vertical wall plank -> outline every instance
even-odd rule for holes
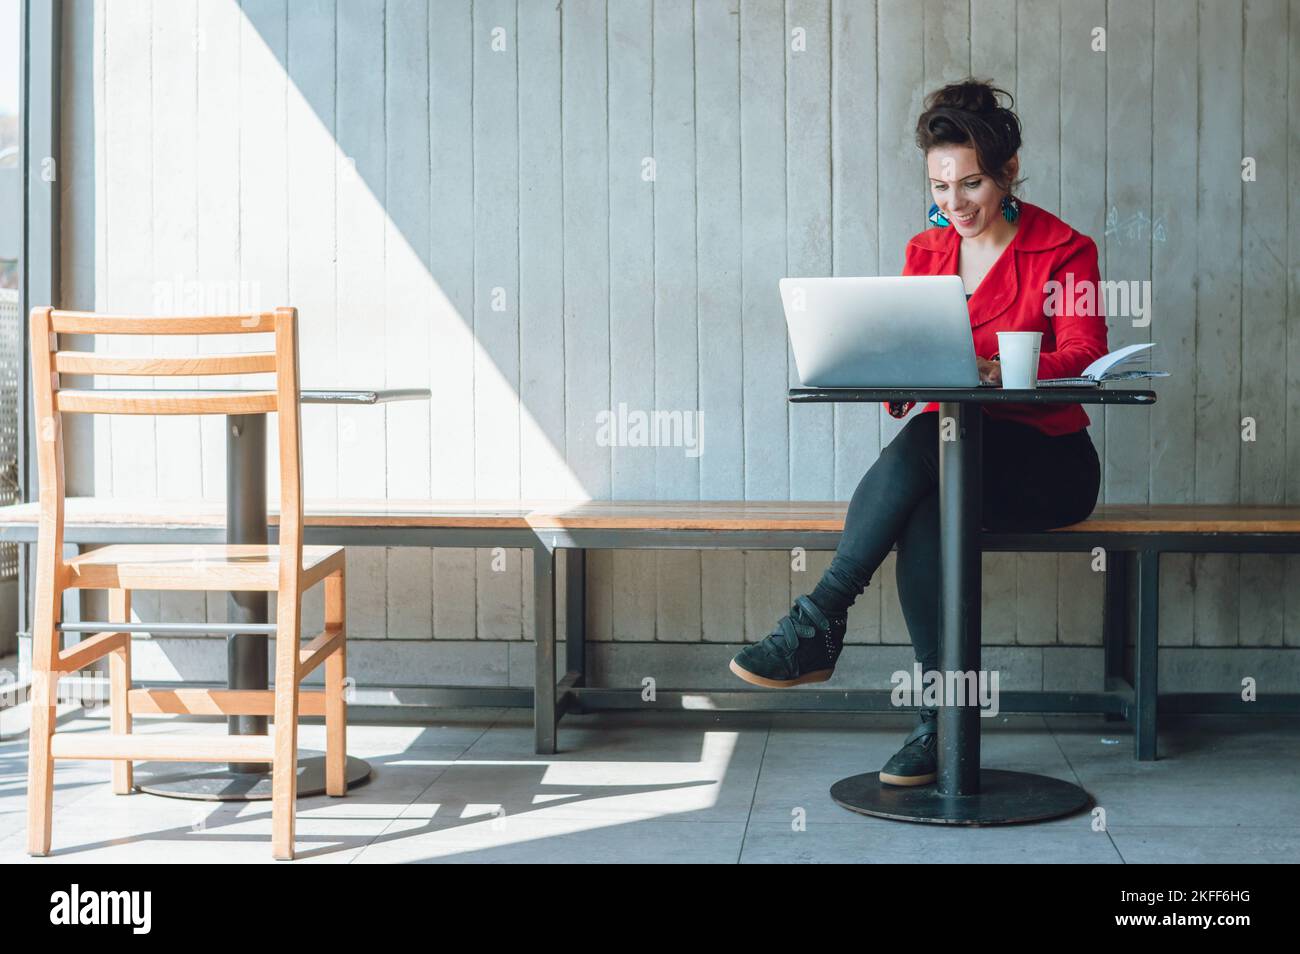
[[[906,183],[916,182],[925,171],[914,140],[915,123],[923,108],[924,90],[924,32],[923,9],[920,5],[899,0],[880,0],[878,7],[878,26],[877,129],[879,180],[878,201],[880,216],[877,226],[881,274],[902,274],[906,241],[927,226],[922,212],[914,196],[908,194]],[[903,425],[894,422],[892,437]]]
[[[705,499],[740,499],[744,492],[743,395],[743,350],[745,346],[741,280],[739,25],[739,0],[695,5],[696,151],[698,274],[699,403],[704,441],[700,446],[700,498]],[[705,551],[700,554],[701,638],[729,642],[738,641],[742,632],[744,556],[736,551]]]
[[[1151,192],[1152,56],[1153,12],[1149,0],[1110,3],[1108,7],[1106,208],[1113,224],[1107,231],[1105,276],[1108,280],[1131,283],[1149,281],[1152,231],[1148,223]],[[1109,408],[1105,413],[1107,420],[1106,441],[1119,452],[1106,454],[1104,477],[1107,501],[1116,503],[1147,502],[1149,495],[1149,418],[1145,412],[1129,408]],[[1152,328],[1136,326],[1134,314],[1108,316],[1108,342],[1111,349],[1151,340]]]
[[[652,112],[652,5],[650,0],[637,0],[608,6],[609,98],[616,106],[609,114],[610,288],[610,410],[616,413],[622,404],[632,413],[648,413],[655,408],[655,183],[650,163],[656,161]],[[657,600],[655,584],[657,556],[649,551],[589,552],[589,579],[604,583],[590,596],[607,603],[608,613],[597,613],[597,619],[609,626],[596,626],[596,634],[622,640],[653,641]],[[623,445],[616,441],[609,449],[614,499],[653,499],[656,495],[652,447]]]
[[[1276,397],[1276,383],[1286,376],[1286,264],[1280,252],[1286,248],[1286,219],[1278,214],[1279,196],[1287,194],[1286,125],[1278,120],[1285,114],[1287,91],[1287,12],[1285,0],[1248,0],[1245,7],[1243,153],[1256,161],[1255,181],[1245,183],[1242,192],[1242,319],[1241,414],[1255,420],[1255,440],[1241,442],[1241,502],[1278,505],[1283,501],[1286,446],[1286,408]],[[1243,555],[1240,566],[1239,644],[1255,646],[1283,645],[1285,556]]]
[[[287,0],[245,0],[240,30],[238,134],[240,284],[257,289],[259,298],[269,309],[288,302],[288,247],[284,237],[288,226],[287,184],[287,79],[283,66],[287,56]],[[268,501],[279,500],[279,460],[270,450],[278,446],[278,418],[274,415],[267,415],[267,479]],[[264,350],[271,340],[270,335],[242,336],[228,343],[233,350]],[[236,378],[230,386],[247,386],[251,378]]]
[[[151,82],[153,173],[149,180],[153,218],[153,309],[173,313],[203,313],[206,298],[196,280],[196,171],[197,117],[194,107],[197,96],[197,8],[194,0],[153,3]],[[200,485],[199,416],[159,417],[155,423],[158,445],[155,467],[159,494],[166,497],[182,497]],[[154,350],[159,353],[196,353],[198,336],[158,336]],[[163,383],[177,387],[197,387],[198,377],[169,378]]]
[[[563,279],[554,252],[562,246],[560,50],[560,12],[554,5],[525,3],[518,5],[519,117],[519,186],[520,490],[525,498],[556,498],[570,496],[568,469],[564,462],[563,317]],[[597,595],[588,569],[588,606],[608,604],[608,585]],[[524,562],[525,605],[531,601],[531,562]],[[523,617],[525,639],[533,638],[532,615],[530,610]],[[599,636],[589,623],[588,638]]]
[[[605,4],[592,0],[564,4],[562,12],[562,88],[563,106],[565,365],[566,409],[566,457],[585,494],[597,499],[608,498],[611,485],[609,449],[597,444],[597,414],[609,408],[610,384],[608,360],[600,358],[609,354],[609,209],[607,189],[608,174],[606,38]]]
[[[740,13],[742,220],[742,295],[746,334],[744,393],[745,493],[747,499],[789,499],[790,487],[788,467],[789,427],[787,407],[787,336],[779,294],[773,292],[780,278],[786,275],[785,126],[785,73],[772,65],[784,61],[785,37],[784,9],[781,0],[756,0],[743,4]]]
[[[786,7],[786,136],[787,266],[789,276],[825,276],[831,273],[829,84],[830,74],[830,36],[828,0],[788,0]],[[834,451],[832,407],[824,404],[789,405],[790,452],[790,497],[796,500],[826,500],[834,495]],[[793,388],[800,383],[791,348],[787,359],[788,383]]]
[[[384,0],[361,0],[338,4],[336,100],[337,137],[342,154],[337,185],[337,288],[339,371],[355,382],[383,381],[386,325],[384,274],[386,219],[382,198],[386,193],[385,91],[383,70],[374,68],[384,60]],[[342,496],[382,496],[385,490],[384,407],[380,407],[340,407],[338,447],[339,491]],[[381,547],[349,547],[348,555],[347,602],[350,632],[381,638],[387,633],[387,609],[385,597],[386,553]]]
[[[1287,461],[1285,485],[1285,500],[1288,505],[1300,504],[1300,267],[1295,266],[1300,260],[1300,127],[1300,70],[1295,64],[1300,63],[1300,0],[1290,0],[1288,12],[1288,54],[1289,70],[1287,103],[1288,159],[1287,192],[1288,226],[1287,245],[1287,366],[1284,401],[1287,425]],[[1285,640],[1287,646],[1300,646],[1300,556],[1288,555],[1286,559],[1286,617]]]
[[[63,307],[94,310],[96,288],[96,245],[101,224],[96,217],[97,131],[104,124],[96,122],[96,98],[103,85],[100,80],[102,65],[102,17],[97,18],[95,0],[65,0],[63,7],[63,34],[60,53],[63,72],[60,95],[60,236],[60,255],[63,266],[60,271],[60,302]],[[95,455],[72,453],[65,455],[65,481],[69,482],[68,494],[92,493],[94,488],[75,489],[79,476],[74,460],[82,456],[88,466]],[[85,429],[87,436],[77,444],[88,449],[93,438],[88,421],[78,422],[77,432]],[[65,451],[71,448],[73,421],[64,423]]]
[[[471,110],[472,80],[472,32],[469,6],[457,0],[444,0],[431,6],[429,18],[431,181],[430,221],[432,234],[431,273],[437,287],[430,330],[431,430],[431,480],[433,496],[466,499],[474,496],[473,417],[464,412],[466,394],[472,393],[474,350],[472,327],[474,294],[473,132]],[[466,639],[476,632],[477,609],[474,550],[441,547],[433,552],[434,638]]]
[[[386,221],[384,275],[385,326],[387,333],[384,343],[385,383],[398,387],[429,387],[430,308],[436,293],[429,269],[430,254],[429,13],[425,0],[388,0],[385,18],[385,195]],[[414,401],[393,403],[385,409],[387,497],[428,499],[431,492],[429,402]],[[432,637],[432,552],[426,548],[390,547],[385,555],[389,638],[428,639]]]
[[[1060,172],[1063,134],[1060,109],[1062,79],[1060,45],[1042,41],[1042,35],[1059,35],[1061,5],[1058,0],[1020,0],[1017,18],[1017,105],[1024,132],[1021,154],[1021,174],[1026,180],[1020,192],[1025,199],[1057,215],[1060,211],[1061,191]],[[1017,588],[1016,643],[1022,645],[1049,645],[1057,643],[1057,554],[1017,554]]]
[[[97,99],[102,85],[102,17],[97,19],[95,0],[70,0],[62,6],[63,28],[61,59],[63,74],[60,93],[60,293],[59,302],[64,308],[95,310],[97,290],[97,245],[100,241],[101,224],[97,217],[98,194],[95,185],[101,152],[96,141],[103,123],[97,121]],[[99,456],[95,442],[96,416],[70,415],[62,422],[65,445],[65,491],[70,497],[95,494],[94,472]],[[75,386],[91,386],[93,380],[71,376],[64,378]],[[91,341],[70,337],[77,348],[87,348]]]
[[[1106,52],[1092,50],[1094,29],[1106,26],[1106,0],[1081,0],[1061,5],[1061,71],[1064,78],[1060,85],[1062,145],[1060,153],[1060,215],[1067,224],[1096,241],[1100,253],[1104,233],[1106,174]],[[1104,575],[1092,569],[1093,559],[1090,553],[1057,555],[1058,640],[1069,645],[1101,645],[1101,609],[1104,593]],[[1091,421],[1103,418],[1098,409],[1084,407]],[[1088,428],[1095,445],[1099,439],[1095,423]]]
[[[113,163],[105,187],[106,217],[113,231],[104,251],[106,261],[106,307],[115,311],[153,310],[152,235],[152,119],[150,101],[139,92],[151,86],[152,4],[129,4],[106,7],[105,104],[106,151]],[[156,470],[153,466],[139,467],[139,461],[157,461],[156,427],[152,418],[116,415],[104,419],[107,428],[97,429],[96,436],[119,452],[110,454],[111,482],[104,485],[111,496],[152,496],[158,493]],[[147,350],[152,346],[148,338],[134,343],[106,337],[96,342],[107,353]],[[141,615],[157,606],[150,596],[135,606]],[[131,382],[105,377],[103,387],[127,387]]]
[[[1201,2],[1199,6],[1198,81],[1200,100],[1200,126],[1198,138],[1198,207],[1197,229],[1199,268],[1197,288],[1196,496],[1197,502],[1238,502],[1240,494],[1241,425],[1240,384],[1241,333],[1242,119],[1242,11],[1240,2]],[[1236,645],[1238,633],[1237,597],[1240,556],[1201,553],[1193,558],[1195,577],[1195,640],[1197,645]]]
[[[699,356],[699,404],[706,439],[698,459],[700,499],[738,499],[743,496],[742,351],[744,344],[740,281],[740,134],[738,0],[725,0],[710,4],[697,4],[694,12],[695,130],[696,141],[697,269],[699,278],[697,297]]]
[[[1157,343],[1153,365],[1171,371],[1171,377],[1150,382],[1159,399],[1148,412],[1151,416],[1151,500],[1186,504],[1195,501],[1196,443],[1195,393],[1197,389],[1196,330],[1198,263],[1196,206],[1188,197],[1188,184],[1197,181],[1197,150],[1191,147],[1199,110],[1196,58],[1188,55],[1197,45],[1197,9],[1181,0],[1156,0],[1154,15],[1152,142],[1152,217],[1158,229],[1152,241],[1152,339]],[[1189,554],[1167,554],[1161,559],[1160,645],[1192,645],[1194,627],[1193,557]]]
[[[287,106],[289,177],[289,299],[299,312],[302,373],[313,382],[342,382],[346,376],[339,358],[337,330],[335,247],[337,239],[336,216],[336,178],[341,155],[336,144],[335,100],[336,90],[336,0],[309,0],[289,7],[287,69],[290,81]],[[306,406],[301,410],[304,494],[308,497],[338,497],[338,408],[330,405]]]
[[[927,91],[966,78],[971,72],[971,3],[967,0],[924,0],[925,85]],[[923,171],[922,183],[929,182]],[[931,203],[925,201],[923,212]]]
[[[491,440],[475,439],[475,495],[482,499],[515,499],[519,494],[518,179],[517,31],[514,0],[490,0],[473,4],[474,246],[474,328],[475,348],[473,406],[475,435],[493,435]],[[477,557],[479,639],[517,639],[522,637],[522,554],[513,550],[481,550]]]
[[[653,120],[656,178],[654,183],[655,317],[655,411],[692,418],[699,405],[696,234],[697,217],[693,19],[691,0],[657,0],[653,5]],[[701,637],[700,553],[689,551],[661,551],[656,554],[657,576],[656,638],[662,640],[698,641]],[[688,455],[685,446],[653,447],[657,499],[698,499],[701,461]]]
[[[152,306],[154,311],[176,314],[205,312],[205,293],[197,278],[196,210],[197,80],[197,6],[190,0],[169,3],[153,2],[151,79],[152,175],[147,181],[152,190],[150,204],[153,211]],[[186,497],[202,484],[200,416],[159,416],[154,423],[157,439],[155,468],[159,495],[172,498]],[[159,592],[159,621],[205,619],[207,599],[203,592]],[[197,353],[198,336],[156,336],[154,346],[156,353]],[[198,377],[161,378],[162,386],[197,387]]]
[[[607,499],[612,489],[610,449],[598,443],[598,415],[610,409],[610,239],[607,37],[606,4],[584,0],[561,7],[563,215],[565,439],[563,449],[578,496]],[[591,562],[589,573],[598,613],[612,584],[611,560],[600,553]]]

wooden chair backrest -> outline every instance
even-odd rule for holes
[[[302,492],[297,311],[287,306],[268,312],[237,315],[168,317],[115,315],[57,310],[47,306],[31,310],[30,331],[35,427],[34,442],[38,458],[40,513],[36,575],[38,610],[43,600],[52,601],[55,622],[60,620],[59,592],[64,588],[63,530],[65,490],[62,415],[68,413],[154,415],[243,414],[276,412],[278,421],[280,478],[279,547],[287,558],[280,561],[280,593],[299,590],[302,564]],[[274,333],[273,351],[187,354],[132,354],[61,350],[58,335],[162,335],[261,334]],[[215,390],[182,390],[178,393],[104,389],[87,390],[61,387],[60,375],[153,376],[243,375],[273,373],[273,389],[234,392]]]

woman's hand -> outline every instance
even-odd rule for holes
[[[1000,362],[981,358],[977,356],[977,365],[981,381],[986,381],[994,384],[1001,385],[1002,380]]]

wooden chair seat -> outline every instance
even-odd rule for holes
[[[69,587],[95,589],[222,591],[276,591],[280,584],[280,548],[275,545],[249,545],[121,544],[101,547],[66,560]],[[302,548],[303,589],[307,588],[344,566],[344,548],[324,545],[306,546]]]

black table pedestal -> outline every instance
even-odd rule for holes
[[[136,790],[149,794],[203,801],[258,801],[272,799],[272,773],[263,763],[261,772],[243,772],[226,765],[209,763],[162,762],[158,763],[136,763]],[[317,751],[299,749],[297,791],[297,798],[326,794],[325,756]],[[351,788],[370,780],[371,767],[367,761],[348,755],[345,764],[346,787]]]
[[[859,813],[896,820],[949,825],[986,826],[1037,821],[1064,816],[1083,809],[1092,801],[1086,792],[1073,784],[1049,777],[1019,772],[985,769],[979,772],[977,793],[968,795],[952,795],[941,792],[937,784],[907,787],[881,783],[876,772],[848,777],[834,783],[830,790],[831,798],[842,807]]]
[[[932,786],[895,786],[880,782],[877,772],[841,779],[830,788],[833,801],[850,810],[891,819],[957,825],[992,825],[1041,820],[1073,813],[1087,805],[1091,798],[1080,787],[1057,779],[1025,773],[980,769],[980,713],[978,697],[945,699],[938,709],[938,778]],[[978,403],[941,402],[939,409],[939,481],[941,549],[940,668],[944,674],[973,674],[970,681],[945,678],[944,685],[974,686],[988,677],[981,672],[981,630],[982,558],[979,541],[982,524],[982,437],[983,411]]]

